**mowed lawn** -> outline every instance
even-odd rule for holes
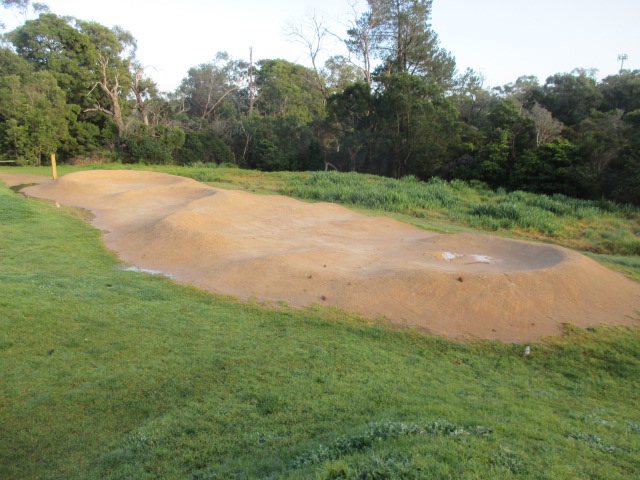
[[[604,479],[637,479],[640,470],[640,331],[624,328],[579,330],[567,326],[565,336],[531,346],[531,355],[524,355],[525,346],[485,342],[455,342],[409,330],[397,330],[328,308],[293,310],[279,304],[243,303],[175,284],[167,278],[122,270],[117,259],[102,247],[100,233],[64,209],[24,198],[0,186],[0,479],[7,479]]]

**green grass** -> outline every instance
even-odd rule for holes
[[[456,180],[448,182],[435,178],[427,182],[418,181],[412,177],[400,180],[350,173],[326,172],[315,172],[310,174],[289,177],[284,192],[295,197],[357,206],[371,209],[405,214],[418,218],[429,218],[493,232],[549,241],[579,250],[608,254],[640,255],[640,210],[633,206],[619,205],[606,201],[597,202],[570,198],[562,195],[539,195],[523,192],[490,191]]]
[[[458,343],[408,330],[395,330],[331,309],[317,307],[299,311],[279,305],[270,308],[210,294],[175,284],[166,278],[117,269],[118,261],[102,248],[98,232],[61,208],[27,200],[0,186],[0,458],[0,479],[17,479],[495,479],[628,479],[640,472],[640,409],[640,334],[637,330],[605,328],[582,330],[567,327],[566,336],[533,346],[531,355],[523,356],[523,346],[490,342]]]
[[[608,267],[623,273],[635,281],[640,282],[640,256],[611,255],[586,253],[586,255]]]

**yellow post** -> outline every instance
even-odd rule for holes
[[[53,180],[57,180],[58,176],[57,177],[57,172],[56,159],[55,154],[51,154],[51,160],[52,172]]]

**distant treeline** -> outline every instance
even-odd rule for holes
[[[60,159],[70,161],[109,161],[188,164],[198,162],[230,163],[262,170],[327,170],[354,171],[400,178],[410,175],[423,179],[434,177],[484,182],[488,186],[640,204],[640,71],[623,71],[597,82],[594,72],[580,69],[551,76],[542,84],[534,77],[521,77],[511,84],[488,90],[474,71],[457,72],[454,57],[439,46],[437,35],[430,27],[431,0],[368,0],[366,12],[353,15],[348,30],[342,34],[349,56],[337,55],[318,66],[318,53],[329,33],[320,17],[312,15],[287,30],[308,52],[312,69],[280,59],[244,61],[219,52],[212,61],[191,68],[175,92],[160,92],[136,58],[136,40],[126,31],[51,13],[45,6],[24,0],[0,0],[4,8],[15,8],[35,18],[4,34],[0,51],[0,157],[22,164],[41,164],[54,151]]]

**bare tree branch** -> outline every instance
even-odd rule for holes
[[[318,63],[318,56],[323,49],[327,37],[331,35],[328,29],[326,18],[314,11],[308,11],[303,19],[296,23],[290,21],[285,26],[285,35],[292,41],[301,44],[306,50],[316,76],[317,87],[326,98],[327,93]]]

